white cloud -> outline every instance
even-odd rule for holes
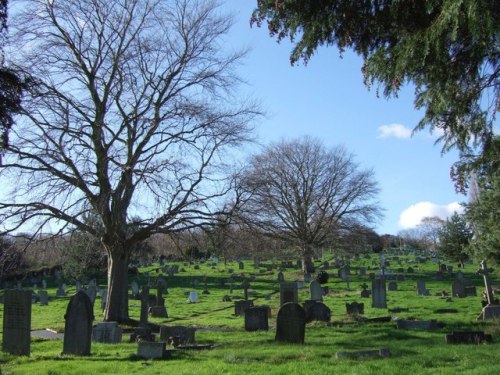
[[[406,139],[410,138],[412,134],[412,130],[400,124],[392,124],[388,125],[383,125],[378,128],[378,138],[388,138],[393,137],[401,139]]]
[[[463,208],[458,202],[454,202],[447,205],[439,205],[429,202],[419,202],[407,208],[400,214],[399,221],[399,226],[404,229],[414,228],[419,225],[424,217],[438,217],[444,220],[451,216],[454,212],[463,213]]]

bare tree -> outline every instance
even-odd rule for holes
[[[249,222],[267,233],[295,244],[302,259],[304,272],[310,272],[312,268],[312,259],[314,247],[322,246],[332,233],[338,233],[357,224],[374,222],[382,213],[378,205],[374,200],[379,190],[372,171],[360,169],[353,157],[342,147],[327,149],[317,140],[308,137],[299,140],[283,141],[270,145],[250,160],[249,166],[242,178],[242,184],[248,195],[242,216]]]
[[[15,60],[16,67],[37,81],[26,95],[18,127],[14,128],[1,174],[4,180],[16,181],[11,195],[0,203],[1,220],[10,232],[17,230],[27,222],[41,226],[54,221],[60,232],[77,229],[99,238],[108,254],[108,294],[104,320],[128,321],[127,269],[130,256],[137,243],[159,232],[176,232],[200,225],[222,210],[222,201],[232,189],[232,182],[227,179],[223,152],[248,140],[251,135],[250,123],[258,113],[253,103],[239,99],[237,89],[240,81],[234,69],[245,53],[241,51],[229,51],[223,38],[232,25],[232,17],[222,14],[215,0],[70,0],[62,1],[26,0],[12,26],[18,51]],[[84,223],[83,216],[93,210],[102,222],[99,230]],[[131,232],[130,219],[139,215],[143,220],[135,223]]]

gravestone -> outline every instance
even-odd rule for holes
[[[138,284],[135,280],[131,282],[131,289],[132,295],[134,298],[135,299],[140,299],[139,289],[139,285]]]
[[[244,270],[244,263],[243,262],[239,262],[238,264],[239,268],[239,270]]]
[[[306,322],[319,321],[330,322],[331,316],[331,310],[324,304],[320,301],[314,300],[308,300],[304,302],[303,306],[305,313],[306,318]]]
[[[408,267],[406,272],[409,274],[410,274],[414,273],[414,269],[412,267]]]
[[[321,286],[318,280],[314,279],[316,280],[311,281],[310,286],[309,284],[310,294],[310,299],[313,300],[322,301],[323,299],[323,291]]]
[[[92,307],[94,306],[95,301],[97,294],[97,289],[96,287],[92,282],[88,287],[87,289],[82,289],[89,297]]]
[[[47,291],[43,290],[42,290],[38,292],[39,300],[39,304],[42,306],[47,306],[48,304],[48,295]]]
[[[492,342],[492,336],[481,331],[463,331],[461,332],[454,332],[450,334],[446,334],[445,338],[446,344],[481,344],[486,341],[487,342]]]
[[[159,277],[157,281],[156,287],[157,291],[156,300],[156,304],[150,308],[150,312],[152,317],[156,317],[167,318],[168,316],[167,311],[165,306],[165,302],[163,296],[162,297],[165,288],[166,290],[166,284],[163,278]]]
[[[197,291],[191,291],[189,292],[188,301],[186,302],[191,303],[195,303],[199,302],[199,297]]]
[[[487,266],[486,260],[481,260],[481,268],[476,273],[483,275],[485,286],[487,301],[487,305],[483,309],[477,319],[479,320],[494,319],[500,319],[500,305],[496,305],[495,302],[490,279],[489,274],[492,270],[488,269]]]
[[[346,313],[350,316],[364,315],[364,303],[353,302],[351,303],[347,303],[345,304],[346,308]]]
[[[379,349],[364,350],[356,351],[350,351],[336,352],[336,359],[347,359],[354,360],[361,359],[376,358],[380,358],[389,357],[391,354],[389,348],[383,348]]]
[[[280,284],[280,306],[282,306],[286,303],[292,302],[293,303],[298,303],[298,291],[297,284],[294,282],[283,282],[281,283]]]
[[[457,279],[452,282],[452,296],[462,298],[466,296],[465,289],[465,284],[463,279]]]
[[[63,354],[81,355],[83,356],[90,355],[92,328],[92,322],[94,318],[93,311],[90,299],[86,293],[80,290],[73,296],[71,298],[67,308],[65,316],[65,330],[63,348]]]
[[[376,278],[372,280],[372,307],[375,308],[387,308],[386,297],[386,291],[385,280],[382,278]]]
[[[279,271],[281,272],[278,272],[277,277],[277,281],[281,283],[282,282],[284,282],[284,276],[283,272]]]
[[[253,301],[249,300],[237,300],[239,301],[235,301],[235,316],[241,316],[245,315],[246,310],[252,307],[253,307]]]
[[[388,291],[396,291],[398,290],[398,286],[396,282],[392,281],[388,283]]]
[[[101,310],[104,311],[106,306],[107,297],[108,291],[107,293],[107,289],[103,289],[100,291],[101,301]]]
[[[158,342],[142,341],[138,341],[138,347],[137,356],[142,358],[149,359],[164,359],[168,357],[170,352],[166,350],[166,342]]]
[[[400,319],[396,321],[396,324],[398,329],[406,329],[429,330],[439,328],[439,325],[436,320],[424,321],[420,321],[408,320]]]
[[[366,276],[367,270],[365,267],[361,267],[359,270],[359,275],[363,277]]]
[[[170,344],[173,342],[174,338],[177,338],[178,343],[182,345],[189,344],[195,344],[195,336],[196,328],[194,328],[183,326],[160,326],[160,341],[164,341]]]
[[[3,329],[2,351],[15,355],[30,355],[31,325],[31,312],[32,307],[31,302],[32,294],[32,290],[5,290],[4,294]]]
[[[297,303],[289,302],[281,306],[278,313],[276,327],[276,333],[275,340],[279,342],[298,343],[304,343],[306,318],[304,309]]]
[[[267,307],[251,307],[246,309],[244,314],[245,316],[245,330],[248,331],[269,330],[268,322],[269,308]]]
[[[120,326],[119,326],[117,322],[101,322],[94,327],[92,331],[92,341],[102,343],[120,343],[122,340],[122,330]]]
[[[425,280],[420,279],[418,280],[417,281],[417,295],[422,296],[427,296],[430,294],[428,289],[426,289],[426,285]]]

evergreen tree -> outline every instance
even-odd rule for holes
[[[300,60],[307,62],[319,46],[326,45],[336,45],[340,50],[351,49],[364,58],[363,74],[367,85],[377,84],[382,89],[385,96],[397,95],[400,88],[408,82],[415,86],[415,106],[419,109],[425,109],[425,114],[416,129],[428,128],[441,130],[445,149],[456,146],[460,149],[467,149],[474,142],[482,143],[491,136],[495,115],[499,108],[500,53],[499,46],[500,24],[500,8],[497,0],[365,0],[361,1],[341,0],[259,0],[251,21],[258,25],[267,24],[271,35],[280,40],[289,36],[295,44],[290,56],[292,64]]]
[[[462,265],[469,257],[469,246],[473,236],[472,230],[467,223],[464,216],[455,212],[446,222],[439,231],[439,241],[437,245],[437,251],[442,255],[454,261],[460,262]]]

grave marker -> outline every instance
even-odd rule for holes
[[[3,330],[2,351],[15,355],[30,355],[31,325],[31,304],[32,294],[31,290],[6,290],[4,293]]]
[[[297,343],[304,343],[305,333],[305,324],[306,322],[304,309],[297,303],[289,302],[282,305],[278,313],[277,319],[275,340],[280,342]]]
[[[92,322],[94,318],[93,311],[90,299],[86,293],[80,290],[73,296],[71,298],[66,310],[65,319],[65,329],[63,349],[63,354],[83,355],[82,356],[90,355],[92,328]]]
[[[379,278],[376,278],[372,280],[372,307],[375,308],[387,308],[386,297],[386,290],[385,281],[383,278],[377,279]]]

